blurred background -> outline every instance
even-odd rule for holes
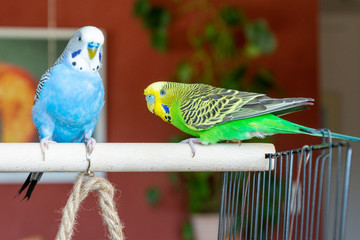
[[[6,27],[0,33],[0,138],[2,142],[25,142],[38,140],[31,119],[31,108],[38,79],[63,49],[71,32],[80,27],[91,25],[101,28],[106,35],[104,76],[106,87],[106,107],[101,125],[97,130],[102,142],[161,142],[178,141],[186,136],[169,124],[165,123],[147,110],[143,93],[146,86],[155,81],[201,82],[224,87],[265,93],[273,97],[309,97],[317,100],[309,110],[285,116],[287,120],[315,128],[329,128],[334,132],[360,137],[360,94],[360,4],[359,0],[288,1],[276,0],[240,1],[171,0],[98,1],[40,0],[36,1],[15,0],[1,2],[0,15],[0,28]],[[106,176],[116,187],[118,213],[125,225],[125,236],[129,239],[192,239],[191,217],[193,213],[216,212],[219,206],[219,175],[210,173],[192,174],[142,173],[110,173]],[[29,202],[12,199],[19,187],[19,183],[5,183],[0,185],[0,225],[1,239],[53,239],[58,229],[62,209],[73,186],[69,183],[53,184],[46,181],[37,188]],[[106,233],[96,206],[96,195],[90,195],[82,206],[74,239],[106,239]],[[354,155],[352,164],[346,235],[346,239],[357,239],[360,210],[357,204],[360,200],[360,179],[359,144],[353,143]],[[269,138],[264,141],[273,142],[278,151],[287,150],[321,142],[319,138],[306,136],[283,135]],[[57,28],[62,34],[40,38],[30,37],[38,34],[39,28]],[[17,31],[31,34],[20,37],[16,34],[5,36],[10,32]]]

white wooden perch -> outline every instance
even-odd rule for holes
[[[261,171],[269,169],[269,159],[265,158],[265,154],[275,152],[274,145],[270,144],[253,143],[249,144],[244,143],[240,145],[231,143],[225,144],[203,145],[195,144],[196,150],[196,154],[193,159],[189,144],[171,143],[97,143],[91,157],[91,164],[90,171],[103,172],[171,172],[198,171]],[[33,171],[42,172],[79,172],[86,171],[88,164],[86,157],[85,145],[80,143],[58,143],[50,144],[49,148],[43,161],[39,143],[0,143],[0,172],[29,172]]]

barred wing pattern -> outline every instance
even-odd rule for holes
[[[51,69],[51,68],[47,70],[42,76],[37,86],[34,100],[34,103],[35,105],[39,98],[39,96],[44,85],[49,78],[50,77]]]
[[[34,104],[36,103],[39,98],[41,91],[44,86],[46,82],[50,77],[51,73],[53,67],[51,67],[43,74],[37,86],[34,99]],[[64,58],[66,53],[67,53],[66,48],[61,55],[55,62],[54,66],[55,66],[63,61]]]
[[[291,98],[275,99],[268,97],[264,94],[245,92],[227,89],[217,88],[208,85],[198,84],[191,85],[188,85],[187,93],[182,100],[180,107],[181,114],[185,122],[190,129],[198,131],[208,129],[215,125],[221,124],[230,121],[258,116],[270,113],[277,115],[294,111],[298,107],[304,105],[312,105],[310,101],[314,100],[310,98]]]

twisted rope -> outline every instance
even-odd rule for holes
[[[104,222],[108,228],[109,234],[109,238],[113,240],[124,240],[125,238],[122,230],[124,226],[122,224],[119,219],[113,199],[114,197],[114,188],[109,181],[103,178],[97,177],[90,177],[83,183],[83,179],[86,174],[84,173],[80,173],[77,178],[75,183],[71,194],[63,210],[63,214],[61,224],[55,240],[70,240],[72,237],[75,223],[78,210],[81,203],[87,196],[91,192],[95,190],[98,192],[100,206],[101,208],[101,214]]]

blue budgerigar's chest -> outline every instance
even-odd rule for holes
[[[100,76],[97,72],[85,73],[66,68],[60,66],[54,68],[51,74],[51,78],[47,81],[39,100],[43,104],[46,109],[47,114],[51,116],[58,125],[65,125],[71,127],[82,126],[90,122],[99,115],[103,104],[104,92],[102,81]]]

